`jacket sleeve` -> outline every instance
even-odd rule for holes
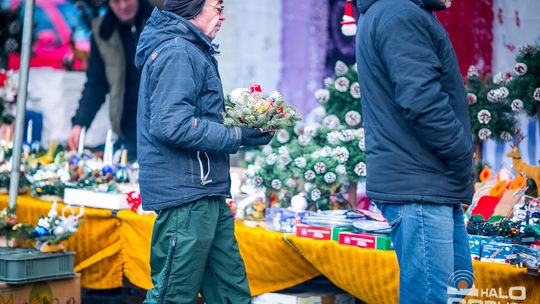
[[[179,148],[204,152],[235,153],[240,145],[241,133],[238,127],[227,127],[220,123],[195,117],[198,96],[204,84],[204,79],[197,79],[194,70],[199,67],[194,67],[186,50],[174,48],[165,51],[158,55],[150,71],[150,84],[151,88],[149,93],[151,114],[150,115],[150,134],[166,144]]]
[[[89,127],[105,100],[106,96],[109,91],[109,86],[106,75],[104,62],[93,37],[91,39],[91,47],[90,56],[87,73],[87,79],[84,86],[81,98],[79,102],[79,106],[75,114],[72,118],[72,125],[80,125],[85,127]]]
[[[376,35],[376,47],[382,55],[384,64],[394,88],[395,101],[405,117],[409,122],[422,142],[444,162],[453,162],[466,159],[472,155],[473,147],[470,136],[450,105],[448,94],[441,90],[441,76],[442,66],[436,52],[436,47],[432,39],[429,26],[421,12],[410,10],[405,10],[400,12],[380,27]]]

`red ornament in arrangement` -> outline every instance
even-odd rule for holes
[[[262,92],[262,89],[260,85],[259,84],[255,84],[251,86],[250,89],[250,93],[258,92]]]
[[[0,71],[0,87],[3,87],[4,86],[7,79],[7,72],[3,71]]]
[[[127,199],[128,205],[130,205],[132,211],[137,213],[137,211],[139,207],[141,204],[141,194],[135,191],[130,191],[132,192],[127,193]]]

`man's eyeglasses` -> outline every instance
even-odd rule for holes
[[[219,7],[213,5],[207,4],[205,4],[215,9],[219,15],[223,14],[224,8],[224,6],[222,5]]]

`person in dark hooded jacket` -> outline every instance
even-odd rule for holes
[[[138,161],[140,166],[139,177],[143,209],[157,211],[152,238],[151,251],[151,272],[154,288],[149,291],[144,303],[195,303],[199,291],[206,303],[219,304],[244,304],[252,302],[244,266],[234,234],[234,222],[231,211],[224,199],[230,192],[229,154],[237,151],[240,145],[254,146],[268,144],[272,138],[272,134],[262,132],[258,129],[223,126],[221,114],[224,110],[224,97],[216,60],[217,48],[212,42],[225,19],[222,0],[165,0],[165,11],[154,10],[141,35],[137,49],[135,65],[142,69],[137,124]]]
[[[461,204],[470,202],[472,195],[471,177],[473,146],[466,94],[455,53],[447,33],[432,13],[449,7],[451,0],[357,0],[360,11],[357,32],[357,61],[366,136],[367,179],[366,184],[367,195],[374,201],[392,226],[391,235],[400,266],[400,303],[447,303],[448,298],[459,297],[459,292],[453,294],[446,288],[469,287],[460,282],[453,282],[457,272],[463,274],[472,282],[472,267]]]
[[[140,77],[140,73],[134,65],[134,61],[136,46],[143,27],[152,10],[152,6],[145,0],[108,0],[108,9],[104,16],[96,18],[92,23],[91,49],[86,81],[76,114],[72,117],[72,129],[69,136],[69,145],[71,149],[76,149],[82,128],[89,128],[97,113],[105,101],[107,93],[110,97],[109,104],[109,115],[112,128],[118,137],[115,148],[125,147],[128,152],[128,158],[132,161],[136,161],[136,122],[137,102]]]

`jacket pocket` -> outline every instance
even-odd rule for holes
[[[211,75],[206,81],[206,91],[202,99],[202,113],[206,116],[220,118],[220,113],[224,111],[224,99],[221,81],[217,76]]]
[[[390,225],[392,230],[395,230],[399,225],[401,222],[403,209],[402,211],[403,204],[396,204],[380,203],[382,204],[377,204],[383,215],[387,220],[389,225]]]
[[[214,183],[221,183],[229,181],[229,159],[227,154],[219,153],[210,153],[197,151],[197,159],[199,164],[200,178],[200,184],[203,186]]]

